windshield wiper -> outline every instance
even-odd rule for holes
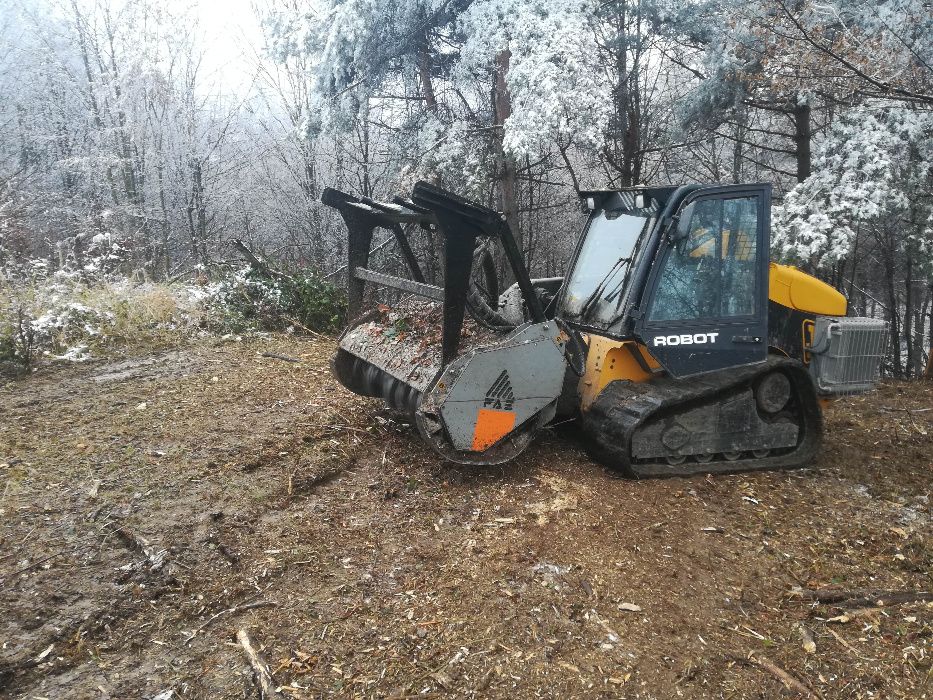
[[[626,256],[618,259],[601,280],[597,286],[584,302],[578,315],[579,318],[586,319],[590,311],[593,304],[597,301],[604,291],[609,281],[620,268],[622,265],[631,263],[633,256]]]

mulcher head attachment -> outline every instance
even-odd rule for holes
[[[528,444],[535,429],[552,419],[567,368],[563,350],[568,337],[553,320],[548,320],[507,223],[499,213],[424,182],[417,183],[409,199],[399,198],[388,204],[326,188],[321,201],[339,211],[348,228],[348,326],[342,336],[332,367],[341,384],[358,394],[382,398],[390,407],[412,414],[423,437],[438,452],[452,461],[486,464],[512,459]],[[526,323],[510,324],[496,313],[496,299],[481,300],[470,282],[477,254],[487,242],[499,243],[522,298]],[[379,228],[390,230],[409,273],[406,278],[368,268],[374,233]],[[440,284],[427,284],[410,237],[421,227],[440,241]],[[395,303],[380,303],[379,290],[388,290]]]

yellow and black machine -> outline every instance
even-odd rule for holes
[[[577,415],[594,457],[633,478],[804,466],[814,458],[822,436],[821,398],[869,390],[878,382],[886,335],[884,321],[847,316],[847,299],[829,285],[794,268],[770,262],[770,185],[644,187],[579,193],[588,219],[564,278],[531,279],[503,215],[422,181],[408,197],[384,203],[327,189],[322,200],[339,211],[348,227],[348,328],[341,337],[332,368],[342,384],[356,393],[384,399],[390,406],[411,415],[422,437],[443,457],[460,463],[493,464],[515,458],[530,442],[537,431],[558,417]],[[389,230],[411,275],[402,278],[368,267],[375,229]],[[442,242],[441,283],[428,284],[409,237],[420,227]],[[516,282],[500,293],[494,250]],[[394,290],[395,304],[377,304],[379,289]]]

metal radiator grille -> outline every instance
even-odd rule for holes
[[[886,351],[887,325],[883,320],[860,317],[816,317],[810,354],[810,370],[821,393],[834,395],[858,393],[872,389],[879,382],[881,362]]]

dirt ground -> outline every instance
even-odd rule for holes
[[[441,463],[407,426],[373,402],[340,389],[326,369],[333,342],[280,339],[205,343],[136,359],[50,370],[0,386],[0,696],[31,698],[255,698],[260,691],[235,633],[243,628],[269,666],[282,697],[713,698],[918,698],[933,697],[933,604],[928,596],[878,594],[933,590],[930,495],[933,470],[933,384],[887,384],[871,395],[839,401],[827,409],[827,443],[812,470],[635,482],[617,478],[589,460],[572,425],[548,431],[516,462],[497,468],[467,468]],[[844,592],[823,602],[808,601],[800,591]],[[299,358],[293,363],[262,352]]]

